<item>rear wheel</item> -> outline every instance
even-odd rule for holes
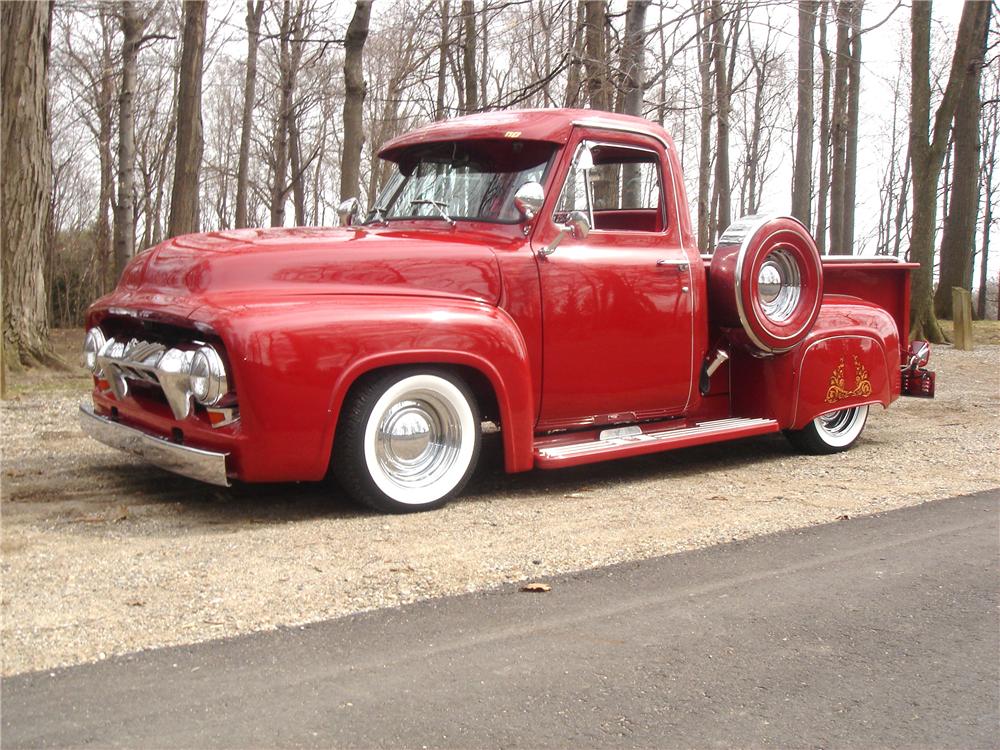
[[[814,454],[830,454],[846,450],[855,443],[865,426],[869,410],[869,405],[847,408],[818,417],[800,430],[788,430],[784,433],[794,447],[802,452]]]
[[[394,513],[416,512],[440,507],[463,488],[474,469],[480,448],[480,419],[475,398],[463,382],[449,373],[436,370],[391,372],[362,384],[352,391],[343,411],[334,444],[333,471],[340,484],[355,499],[380,511]]]

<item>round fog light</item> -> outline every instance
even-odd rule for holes
[[[88,330],[86,334],[83,349],[83,358],[85,367],[96,375],[99,374],[99,368],[97,364],[97,356],[106,343],[106,338],[99,327],[95,327]]]
[[[228,391],[228,383],[225,368],[221,358],[214,348],[210,346],[203,346],[196,351],[191,361],[190,378],[190,391],[198,403],[207,406],[212,406],[219,403]]]

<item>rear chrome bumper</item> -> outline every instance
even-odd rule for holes
[[[113,421],[94,412],[93,407],[83,403],[80,407],[80,423],[84,433],[104,444],[140,456],[153,465],[184,476],[215,485],[230,486],[226,468],[227,453],[219,453],[176,444],[165,439]]]

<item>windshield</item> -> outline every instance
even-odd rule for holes
[[[514,193],[526,182],[542,182],[555,149],[555,144],[535,141],[497,140],[470,141],[439,143],[415,147],[401,156],[392,175],[367,218],[367,222],[382,220],[407,219],[469,220],[517,224],[522,219],[513,202]]]

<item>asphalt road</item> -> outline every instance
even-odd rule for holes
[[[2,743],[4,748],[79,745],[142,747],[378,746],[591,747],[615,746],[996,747],[1000,741],[1000,490],[552,580],[552,592],[531,595],[512,588],[365,614],[309,626],[180,648],[155,650],[92,665],[13,677],[2,684]]]

